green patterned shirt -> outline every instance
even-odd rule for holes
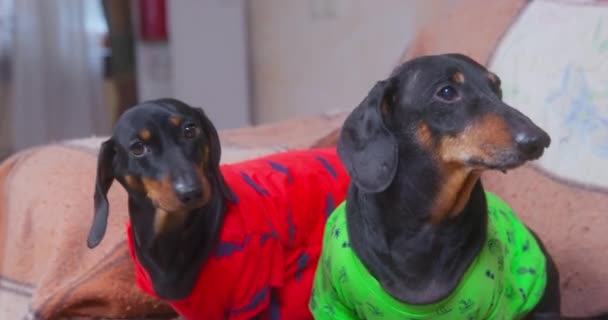
[[[457,288],[444,300],[428,305],[408,305],[397,300],[384,291],[378,281],[373,278],[351,249],[346,224],[345,202],[338,206],[329,218],[325,228],[323,251],[316,272],[312,294],[309,306],[316,319],[340,320],[345,319],[389,320],[438,319],[463,319],[467,320],[482,319],[520,319],[532,310],[542,297],[546,284],[545,257],[533,235],[502,200],[490,192],[486,193],[489,214],[487,239],[482,249],[463,276]]]

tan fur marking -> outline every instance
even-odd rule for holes
[[[156,209],[155,213],[154,222],[154,226],[155,234],[159,235],[160,234],[164,233],[169,230],[173,229],[177,226],[183,224],[186,216],[185,211],[172,212],[168,212],[164,210],[160,209]]]
[[[203,195],[200,201],[186,205],[183,204],[177,197],[172,187],[170,179],[168,176],[158,180],[150,179],[144,177],[140,180],[147,197],[152,201],[155,207],[173,214],[187,211],[204,206],[210,201],[212,193],[210,182],[206,176],[202,164],[195,167],[201,182]]]
[[[417,129],[417,138],[421,146],[422,146],[433,153],[432,146],[433,148],[432,135],[429,128],[427,124],[423,122],[420,122]]]
[[[453,205],[449,212],[456,214],[462,212],[468,201],[473,188],[480,177],[481,173],[480,171],[471,171],[462,185],[462,187],[458,193],[455,200]]]
[[[503,119],[495,115],[490,115],[472,123],[464,129],[462,133],[455,137],[445,137],[440,140],[438,154],[443,162],[463,163],[471,159],[477,159],[489,162],[494,162],[492,158],[496,155],[497,151],[509,149],[513,147],[512,139],[507,126]]]
[[[179,117],[175,116],[171,116],[170,118],[170,122],[175,126],[179,126],[181,122],[181,119]]]
[[[134,189],[139,189],[141,186],[141,182],[136,178],[130,175],[127,175],[123,178],[125,178],[125,181],[128,186]]]
[[[166,230],[169,213],[168,212],[161,209],[156,209],[155,213],[154,222],[154,228],[155,234],[159,234],[164,233],[165,229]]]
[[[488,75],[489,80],[493,82],[493,83],[497,83],[498,78],[497,78],[496,74],[492,73],[493,72],[488,72],[487,77]]]
[[[513,140],[509,131],[508,130],[508,126],[502,117],[496,116],[486,116],[484,120],[480,122],[476,129],[480,131],[479,134],[485,135],[485,144],[491,144],[500,148],[513,148]]]
[[[489,115],[472,123],[464,129],[462,133],[455,137],[446,136],[439,140],[437,147],[431,147],[424,141],[429,141],[430,133],[426,124],[422,123],[418,128],[418,136],[420,143],[434,154],[441,178],[441,189],[438,194],[431,210],[431,222],[439,223],[462,212],[470,197],[471,192],[481,173],[484,168],[470,166],[467,162],[473,159],[490,163],[497,162],[493,159],[503,150],[508,150],[514,147],[507,125],[501,117],[494,115]]]
[[[431,222],[436,224],[440,223],[446,219],[457,216],[464,208],[470,197],[471,192],[480,175],[480,172],[472,170],[464,166],[450,165],[441,168],[443,180],[441,183],[442,188],[437,196],[431,211]]]
[[[161,208],[166,211],[173,212],[183,210],[183,205],[180,200],[176,197],[171,184],[170,178],[167,176],[159,180],[156,180],[142,177],[142,184],[146,193],[147,197],[152,201],[156,208]]]
[[[392,101],[386,101],[388,100],[387,97],[383,97],[382,101],[380,105],[380,110],[383,117],[387,117],[390,116],[391,107],[393,106],[394,107],[396,97],[394,96],[396,95],[393,95],[388,98]]]
[[[452,76],[452,80],[457,83],[459,84],[463,84],[465,80],[465,79],[464,75],[460,72],[457,72]]]
[[[146,141],[150,139],[151,138],[151,134],[149,130],[145,129],[142,129],[139,133],[139,138],[140,136],[141,140]]]
[[[194,208],[202,207],[210,201],[212,194],[211,186],[209,181],[205,174],[203,164],[194,166],[197,172],[201,182],[203,195],[201,201],[186,206],[178,199],[173,190],[169,176],[163,178],[158,180],[143,177],[141,180],[141,185],[145,191],[147,196],[153,203],[156,208],[154,220],[154,229],[156,234],[161,234],[185,222],[187,213]],[[125,179],[128,185],[135,183],[133,176],[126,176]]]

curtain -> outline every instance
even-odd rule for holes
[[[0,0],[0,160],[9,154],[11,148],[12,140],[10,135],[11,131],[10,125],[10,116],[8,108],[9,94],[9,86],[11,77],[10,70],[12,42],[13,40],[13,26],[14,0]]]
[[[103,52],[102,38],[107,28],[99,1],[67,0],[13,0],[14,34],[11,64],[12,77],[10,110],[12,145],[14,151],[31,146],[65,139],[109,133],[109,113],[105,107],[103,96]]]

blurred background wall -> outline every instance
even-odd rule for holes
[[[349,109],[357,105],[373,81],[386,75],[398,60],[418,24],[431,12],[437,1],[409,0],[308,0],[304,1],[260,0],[253,1],[235,0],[218,1],[114,0],[89,1],[71,0],[0,0],[0,152],[5,153],[52,141],[94,135],[107,135],[115,118],[138,101],[172,96],[205,109],[219,128],[233,128],[314,114],[332,109]]]

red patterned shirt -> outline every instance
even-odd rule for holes
[[[235,164],[222,165],[221,172],[238,200],[233,203],[227,203],[225,218],[218,243],[210,258],[204,263],[193,290],[187,298],[179,301],[167,301],[185,319],[250,319],[258,315],[263,319],[313,319],[307,307],[315,271],[322,247],[324,225],[327,217],[346,197],[349,179],[334,149],[317,149],[313,150],[285,152]],[[135,262],[137,283],[146,292],[155,296],[154,290],[147,272],[138,262],[134,253],[132,233],[128,224],[129,249]]]

